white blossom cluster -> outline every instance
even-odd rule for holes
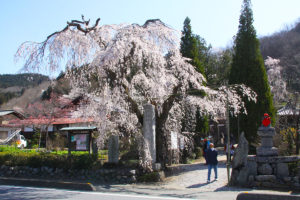
[[[273,93],[273,100],[276,102],[281,102],[286,100],[288,93],[286,89],[286,83],[283,78],[281,72],[282,68],[279,63],[280,63],[280,60],[279,59],[275,59],[271,57],[269,57],[269,55],[265,61],[265,65],[267,69],[268,80],[271,90],[272,95]]]

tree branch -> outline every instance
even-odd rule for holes
[[[138,119],[138,120],[141,124],[142,126],[143,124],[143,115],[140,110],[139,111],[138,105],[132,98],[129,93],[128,87],[124,84],[122,82],[122,86],[125,90],[126,95],[127,93],[127,101],[129,102],[130,108],[136,115]]]

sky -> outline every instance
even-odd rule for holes
[[[76,19],[80,20],[82,14],[94,24],[95,20],[100,17],[101,18],[100,25],[107,24],[133,23],[144,24],[147,19],[159,19],[171,27],[177,30],[182,30],[184,19],[188,16],[191,20],[192,32],[199,35],[215,48],[224,48],[231,45],[233,36],[237,33],[242,2],[244,0],[140,0],[0,0],[0,22],[1,26],[0,33],[0,74],[12,74],[19,73],[22,67],[21,62],[17,63],[14,62],[14,55],[21,44],[26,41],[43,42],[47,36],[54,32],[62,29],[66,26],[66,22]],[[293,24],[300,19],[300,0],[252,0],[252,6],[254,17],[254,26],[257,32],[258,37],[269,35]]]

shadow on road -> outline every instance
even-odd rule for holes
[[[199,188],[209,184],[211,183],[202,183],[200,184],[196,184],[186,187],[187,188]]]

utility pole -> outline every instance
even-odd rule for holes
[[[240,119],[239,115],[239,113],[237,117],[238,123],[237,121],[238,129],[238,136],[237,141],[239,141],[240,131],[240,123],[239,125],[240,121],[239,117]]]
[[[230,135],[229,118],[229,109],[228,94],[228,90],[229,90],[228,86],[228,82],[226,82],[226,91],[227,89],[226,94],[227,92],[226,99],[226,120],[227,136],[227,148],[226,146],[227,154],[227,161],[226,165],[227,169],[228,185],[230,181],[230,152],[231,154],[230,149]]]
[[[299,155],[299,120],[300,110],[297,109],[298,101],[298,95],[299,95],[297,91],[295,94],[295,102],[294,115],[294,119],[296,119],[296,128],[295,126],[296,130],[296,154]]]

